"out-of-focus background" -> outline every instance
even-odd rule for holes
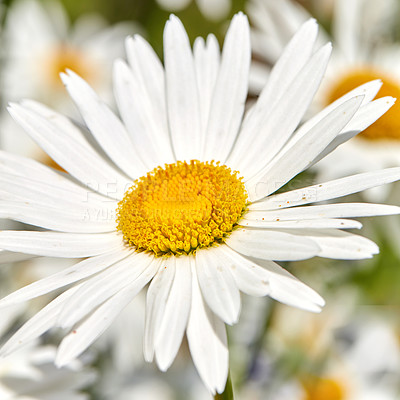
[[[400,1],[353,0],[85,0],[41,1],[37,0],[11,0],[3,2],[1,9],[0,54],[0,148],[38,160],[53,167],[58,168],[13,122],[5,109],[9,102],[30,98],[38,100],[75,119],[80,120],[59,79],[59,73],[69,67],[86,80],[114,107],[111,83],[113,59],[124,56],[124,37],[139,34],[146,38],[162,59],[162,31],[171,11],[181,18],[192,42],[196,37],[214,33],[221,44],[230,19],[238,10],[248,13],[253,30],[254,65],[251,74],[249,104],[257,96],[281,50],[301,23],[312,15],[321,25],[320,41],[333,41],[332,66],[327,71],[326,82],[310,110],[311,114],[337,97],[343,89],[349,90],[365,81],[377,78],[383,79],[386,94],[400,97]],[[362,218],[362,233],[379,244],[380,253],[372,259],[360,261],[316,259],[283,265],[326,298],[327,305],[320,314],[312,314],[280,304],[270,299],[243,297],[243,308],[239,323],[229,329],[231,375],[236,398],[247,400],[400,400],[400,217]],[[0,399],[17,399],[27,396],[37,399],[70,399],[117,400],[211,399],[192,366],[186,343],[182,347],[176,361],[167,373],[160,373],[155,366],[144,362],[142,354],[142,337],[145,299],[140,295],[115,323],[76,364],[59,370],[52,365],[59,332],[52,332],[24,351],[0,361]],[[335,158],[289,184],[292,188],[369,170],[400,165],[400,112],[395,109],[385,121],[360,139],[354,139]],[[0,266],[0,295],[4,295],[35,280],[70,265],[70,261],[37,258]],[[22,307],[5,311],[0,320],[0,332],[4,340],[26,319],[47,303],[48,298],[40,298]],[[400,205],[399,184],[353,197],[351,201],[370,201]],[[20,224],[0,221],[0,229],[27,229]]]

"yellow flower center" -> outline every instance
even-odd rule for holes
[[[51,86],[62,89],[64,88],[60,78],[60,73],[68,69],[72,70],[84,79],[84,80],[93,85],[96,82],[97,70],[95,63],[90,60],[87,56],[77,49],[67,44],[63,44],[53,48],[51,51],[47,51],[44,57],[45,59],[43,71],[47,80]]]
[[[199,248],[207,247],[217,243],[221,243],[231,232],[246,209],[247,194],[242,179],[237,176],[238,172],[218,163],[193,160],[189,163],[179,162],[156,168],[145,176],[136,180],[118,204],[117,215],[117,229],[122,232],[125,240],[128,244],[140,250],[154,253],[156,256],[193,253]]]
[[[304,400],[341,400],[345,399],[345,391],[341,384],[336,381],[332,379],[324,378],[315,377],[308,379],[303,382],[303,387],[305,390],[305,395]]]
[[[360,68],[349,72],[331,86],[327,99],[327,105],[346,93],[360,85],[372,80],[381,79],[383,84],[376,98],[390,96],[400,99],[400,84],[385,74],[372,69]],[[400,104],[398,100],[388,111],[373,124],[357,136],[358,137],[369,140],[400,140]]]

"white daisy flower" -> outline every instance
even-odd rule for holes
[[[327,70],[326,79],[313,103],[313,110],[317,112],[342,95],[360,85],[374,79],[380,79],[383,83],[377,97],[390,96],[396,97],[400,96],[400,76],[397,67],[400,61],[400,46],[389,41],[390,30],[395,27],[398,4],[392,0],[385,0],[379,3],[369,0],[357,0],[353,1],[335,0],[332,27],[334,50],[331,63]],[[328,180],[352,174],[400,165],[400,112],[399,105],[395,105],[384,117],[353,140],[347,142],[318,165],[318,172],[321,180]],[[288,37],[309,17],[307,11],[294,1],[284,0],[278,2],[271,0],[251,0],[249,7],[249,13],[255,26],[253,34],[255,53],[259,61],[255,62],[251,79],[253,91],[258,92],[270,73],[265,63],[275,59],[288,41]],[[387,197],[390,187],[381,187],[364,192],[369,201],[384,201]]]
[[[0,151],[2,194],[0,216],[42,227],[45,231],[0,231],[0,258],[14,252],[70,258],[83,257],[87,259],[72,267],[23,288],[4,298],[0,306],[15,304],[73,284],[23,326],[2,348],[1,354],[5,355],[52,328],[61,327],[70,331],[62,341],[55,362],[60,366],[67,364],[85,350],[113,321],[115,317],[148,283],[143,357],[148,361],[155,359],[161,371],[167,370],[175,358],[185,332],[194,363],[207,388],[213,393],[223,391],[228,374],[228,349],[224,323],[235,324],[240,314],[240,291],[255,296],[269,296],[287,304],[317,312],[325,304],[321,297],[273,261],[308,259],[315,256],[343,259],[366,259],[379,251],[370,240],[340,229],[359,228],[361,223],[345,218],[398,213],[400,208],[388,205],[355,203],[310,205],[315,202],[329,200],[399,179],[400,168],[372,172],[278,194],[273,193],[353,134],[364,129],[389,109],[395,100],[389,96],[372,102],[379,87],[377,82],[368,83],[341,98],[303,125],[297,128],[323,77],[331,50],[329,43],[313,53],[317,27],[315,21],[308,21],[294,37],[273,69],[270,79],[255,105],[244,115],[251,52],[248,21],[244,14],[237,14],[231,23],[221,56],[215,36],[196,40],[192,52],[187,35],[179,19],[171,15],[164,32],[164,67],[146,41],[139,36],[126,39],[128,64],[119,59],[114,66],[114,85],[121,121],[80,76],[70,71],[61,77],[89,129],[83,131],[63,116],[36,102],[28,101],[11,105],[10,112],[14,118],[69,175],[59,173],[32,160]]]
[[[231,9],[231,0],[196,0],[196,4],[200,11],[207,19],[215,21],[221,20],[223,18],[227,17]],[[187,7],[191,2],[191,0],[156,0],[159,6],[164,9],[170,11],[176,12],[181,10]]]

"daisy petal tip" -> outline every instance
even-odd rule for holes
[[[156,362],[158,367],[162,372],[166,372],[168,370],[172,363],[173,362],[167,359],[168,358],[161,357],[161,358],[156,356]]]
[[[154,355],[155,354],[151,353],[144,351],[143,354],[144,360],[149,363],[152,363],[154,359]]]
[[[64,357],[60,356],[58,352],[55,360],[54,363],[54,364],[57,368],[61,368],[68,364],[69,360]]]
[[[326,43],[323,47],[325,50],[325,52],[330,54],[332,51],[333,47],[332,42],[330,42]]]
[[[69,82],[70,77],[68,73],[67,75],[67,70],[64,72],[60,72],[60,74],[59,75],[62,82],[65,86],[67,86]]]
[[[166,27],[168,25],[182,25],[182,23],[179,17],[178,18],[174,13],[170,14],[169,18],[166,23]]]

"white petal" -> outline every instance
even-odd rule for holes
[[[302,237],[306,237],[317,243],[321,250],[317,256],[335,259],[342,259],[355,260],[359,259],[370,258],[375,254],[379,253],[379,249],[377,245],[369,239],[343,231],[331,229],[309,230],[304,229],[293,231],[294,234],[302,235]]]
[[[146,314],[144,340],[144,359],[149,362],[153,361],[154,354],[155,340],[164,316],[167,302],[175,275],[175,261],[174,257],[170,257],[162,261],[162,263],[159,270],[154,277],[147,291],[146,304]]]
[[[295,136],[281,151],[268,166],[246,183],[249,189],[249,197],[252,201],[257,200],[272,193],[282,186],[297,174],[305,169],[326,147],[343,128],[353,116],[361,104],[362,96],[353,98],[342,104],[330,113],[317,124],[305,135],[298,141]]]
[[[90,86],[85,81],[72,71],[67,70],[67,73],[62,73],[61,78],[70,95],[74,101],[86,124],[92,134],[104,151],[116,165],[129,176],[133,179],[140,177],[146,172],[146,168],[141,162],[138,154],[140,150],[134,147],[122,123],[106,104],[101,100]]]
[[[305,238],[301,238],[285,232],[266,230],[251,229],[239,228],[230,235],[226,240],[226,244],[233,249],[241,254],[263,259],[276,260],[284,260],[288,261],[295,260],[300,260],[310,258],[318,254],[320,250],[318,246],[311,240]]]
[[[111,232],[115,231],[115,215],[106,215],[104,218],[100,213],[101,210],[94,210],[89,208],[81,210],[55,208],[51,208],[26,201],[22,202],[8,201],[0,201],[0,218],[12,219],[17,221],[36,226],[57,231],[77,233],[92,233]],[[99,218],[94,217],[98,214]]]
[[[25,344],[35,339],[56,325],[57,318],[63,304],[70,299],[79,288],[79,285],[71,288],[60,295],[38,312],[19,329],[3,346],[0,351],[0,357],[6,356]]]
[[[0,231],[0,248],[5,250],[25,253],[35,255],[53,257],[76,258],[87,257],[106,253],[120,247],[122,240],[121,236],[115,233],[82,234],[74,233],[50,232],[26,231]]]
[[[131,182],[118,172],[107,164],[107,162],[98,155],[89,144],[84,144],[61,130],[49,120],[28,109],[16,104],[12,104],[9,109],[10,114],[25,130],[57,163],[85,185],[94,185],[93,189],[109,197],[117,199],[121,199],[126,188],[130,186]]]
[[[166,93],[170,131],[175,155],[178,160],[200,159],[201,139],[202,128],[201,123],[199,97],[193,58],[188,37],[180,20],[176,17],[172,15],[166,24],[164,32],[164,58],[166,78]]]
[[[231,272],[240,291],[252,296],[267,296],[270,292],[270,284],[269,286],[270,275],[266,270],[256,264],[248,262],[245,258],[226,246],[221,246],[219,249],[227,259]]]
[[[174,162],[166,117],[166,110],[158,111],[156,107],[152,104],[153,100],[149,96],[144,85],[141,81],[139,76],[135,75],[122,60],[117,60],[114,64],[114,89],[119,111],[135,146],[140,151],[139,155],[149,171],[156,167],[156,166]]]
[[[176,267],[174,280],[167,301],[163,317],[155,342],[155,352],[157,364],[162,371],[166,371],[172,363],[179,349],[188,321],[191,303],[191,265],[194,261],[192,256],[184,256],[180,257],[175,257]]]
[[[360,113],[364,106],[369,104],[373,99],[381,88],[382,84],[381,80],[374,80],[361,85],[354,89],[348,92],[327,106],[322,110],[312,117],[306,121],[304,123],[296,132],[299,136],[306,132],[314,126],[336,108],[340,105],[344,103],[354,97],[359,96],[364,96],[362,104],[359,110],[356,114],[357,115]],[[346,125],[345,131],[348,130]]]
[[[215,159],[224,161],[229,153],[238,133],[244,111],[244,107],[247,95],[249,70],[251,54],[250,44],[249,27],[247,17],[240,13],[233,18],[225,39],[218,76],[216,82],[211,104],[208,124],[206,130],[204,159],[209,160]]]
[[[368,127],[389,110],[395,102],[395,99],[391,97],[384,97],[378,99],[363,106],[359,109],[351,121],[346,126],[343,130],[313,162],[313,165],[333,151],[340,145],[353,137]]]
[[[271,210],[302,205],[306,204],[334,199],[354,193],[360,192],[367,189],[396,181],[400,179],[400,168],[398,167],[354,175],[307,187],[271,196],[261,201],[253,203],[249,205],[249,210]]]
[[[33,202],[39,205],[51,207],[53,208],[91,210],[96,209],[101,211],[101,215],[113,215],[117,207],[117,202],[105,197],[98,196],[88,188],[86,189],[73,184],[71,181],[60,176],[60,182],[53,182],[51,179],[49,183],[44,176],[42,181],[2,172],[0,177],[1,189],[0,198],[15,201],[22,201]]]
[[[249,112],[245,117],[241,131],[234,149],[229,161],[234,165],[242,159],[244,151],[248,150],[253,141],[259,134],[261,129],[265,127],[265,119],[271,115],[274,107],[282,101],[283,96],[289,89],[295,78],[309,60],[314,44],[317,33],[318,27],[314,20],[310,20],[305,24],[293,38],[272,70],[267,83],[252,110],[252,116]]]
[[[207,38],[207,43],[205,43],[203,38],[199,37],[195,40],[193,48],[195,66],[196,70],[197,81],[200,103],[202,125],[205,130],[202,135],[203,139],[202,154],[204,154],[204,148],[206,145],[207,124],[216,81],[218,74],[220,63],[220,53],[218,41],[214,35],[210,34]]]
[[[46,119],[50,119],[53,125],[75,140],[79,142],[83,145],[87,145],[87,141],[82,132],[69,118],[53,110],[45,105],[33,100],[24,99],[19,103],[24,107],[34,112],[42,117]]]
[[[164,69],[157,55],[151,46],[140,35],[136,35],[132,38],[127,38],[126,43],[126,49],[128,60],[134,76],[141,90],[142,96],[148,99],[151,112],[151,120],[146,121],[150,124],[153,120],[158,128],[157,131],[152,130],[149,134],[153,135],[153,140],[159,146],[155,148],[158,154],[160,150],[165,154],[164,157],[169,160],[172,156],[171,139],[169,132],[166,107],[165,82]]]
[[[155,272],[153,264],[154,258],[144,253],[134,253],[111,266],[93,277],[88,279],[76,293],[73,299],[66,304],[59,316],[59,323],[61,327],[70,327],[87,315],[91,313],[95,308],[127,286],[135,284],[142,287],[152,278]]]
[[[14,292],[0,300],[0,307],[4,307],[18,303],[23,302],[50,292],[61,287],[65,286],[91,276],[101,271],[123,258],[130,255],[131,251],[125,250],[121,244],[121,248],[113,252],[88,258],[74,265],[48,277],[42,279],[24,287]]]
[[[8,177],[13,176],[14,182],[21,182],[22,186],[29,187],[29,191],[34,189],[39,185],[40,187],[47,186],[48,195],[54,192],[57,193],[63,192],[65,198],[88,202],[102,203],[106,201],[111,202],[110,199],[92,191],[89,187],[80,186],[71,180],[69,175],[63,174],[48,167],[32,159],[9,153],[0,150],[0,169],[2,173],[2,179],[6,179],[4,172]],[[69,191],[69,196],[65,196],[65,191]]]
[[[331,50],[331,46],[329,43],[312,56],[310,60],[299,73],[279,101],[274,106],[256,128],[257,137],[256,135],[251,142],[250,151],[239,165],[239,169],[245,173],[247,178],[259,171],[261,168],[268,164],[282,148],[299,124],[311,102],[320,84],[330,57]]]
[[[270,286],[270,296],[276,300],[285,304],[313,312],[320,312],[325,303],[321,296],[277,264],[267,260],[255,260],[255,263],[265,268],[270,274],[269,282]]]
[[[272,69],[266,86],[261,93],[259,97],[260,102],[259,107],[272,106],[285,92],[299,73],[309,60],[314,50],[314,46],[318,31],[318,25],[314,19],[309,19],[299,28],[294,36],[286,46],[282,54]]]
[[[196,254],[196,268],[198,279],[203,297],[206,302],[213,312],[225,322],[231,325],[237,322],[239,316],[241,303],[240,300],[240,294],[235,281],[230,271],[229,265],[228,261],[222,252],[217,248],[201,249]]]
[[[262,217],[260,218],[257,217],[253,219],[246,218],[248,214],[246,214],[246,217],[240,220],[240,225],[244,227],[252,227],[274,229],[289,229],[312,228],[316,229],[325,228],[348,229],[359,229],[363,226],[360,222],[354,220],[340,219],[319,219],[284,221],[280,220],[276,221],[265,221]]]
[[[67,364],[77,357],[99,337],[113,322],[117,316],[133,299],[143,287],[132,284],[119,292],[99,307],[85,320],[81,324],[75,328],[64,338],[59,346],[55,362],[56,366],[61,367]]]
[[[139,35],[136,35],[132,38],[128,37],[126,40],[126,50],[129,63],[134,75],[139,79],[142,86],[142,90],[146,92],[153,109],[159,119],[159,125],[168,130],[168,126],[166,113],[165,84],[164,70],[160,60],[150,44]],[[167,135],[168,141],[169,143],[169,135]]]
[[[221,393],[224,389],[228,374],[228,354],[227,341],[225,327],[222,321],[211,312],[203,300],[197,279],[196,273],[193,266],[192,275],[192,291],[191,310],[187,328],[187,336],[190,350],[193,361],[200,376],[207,388],[214,394],[216,392]]]
[[[248,211],[245,215],[246,220],[279,221],[290,221],[316,219],[331,218],[362,217],[378,215],[383,215],[400,214],[400,207],[382,204],[360,203],[339,203],[337,204],[328,204],[313,206],[296,207],[278,210],[264,211]]]

